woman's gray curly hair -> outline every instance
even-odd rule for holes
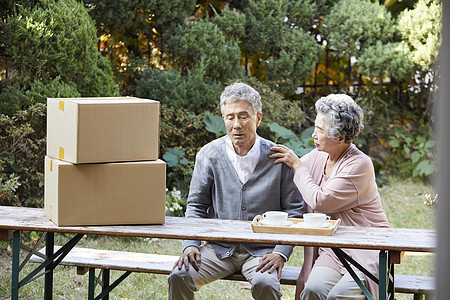
[[[331,94],[327,96],[320,98],[315,104],[316,113],[324,115],[325,126],[328,134],[333,141],[337,141],[341,137],[345,137],[345,143],[351,143],[358,135],[364,127],[362,123],[364,116],[362,109],[350,96],[343,94]]]
[[[261,97],[259,93],[255,89],[244,83],[236,82],[226,87],[222,93],[220,97],[220,104],[222,115],[224,111],[224,104],[230,103],[241,100],[249,102],[252,106],[255,113],[262,113],[262,108]]]

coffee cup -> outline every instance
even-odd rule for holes
[[[276,225],[282,225],[286,223],[287,221],[288,214],[287,212],[279,211],[268,211],[264,213],[263,216],[264,219],[267,224]]]
[[[330,217],[323,213],[305,213],[303,216],[305,226],[310,227],[318,227],[322,226],[325,222],[330,220]]]

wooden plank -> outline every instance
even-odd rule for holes
[[[146,273],[169,274],[178,258],[178,256],[165,255],[120,251],[116,251],[96,249],[91,249],[75,247],[66,255],[61,264],[68,266],[75,266],[83,268],[94,268],[129,271]],[[43,259],[37,256],[33,255],[30,260],[32,262],[37,262],[42,263]],[[55,252],[62,248],[59,246],[55,246]],[[45,253],[45,247],[38,252]]]
[[[435,278],[433,277],[422,276],[402,275],[396,274],[394,283],[396,292],[401,293],[425,294],[433,292],[435,289]]]
[[[71,266],[77,267],[77,275],[84,275],[91,268],[105,269],[126,271],[148,273],[164,274],[169,275],[175,263],[178,259],[178,256],[129,252],[123,251],[118,251],[94,249],[76,247],[61,261],[60,265]],[[295,285],[301,269],[300,267],[289,267],[287,266],[283,269],[281,283],[286,284]],[[226,277],[225,280],[244,281],[244,275],[237,273]],[[41,263],[45,260],[35,255],[30,258],[30,262],[37,263]],[[59,246],[55,246],[55,252],[62,248]],[[38,252],[45,253],[45,247]]]
[[[166,217],[166,223],[162,225],[130,225],[106,226],[58,227],[44,216],[43,209],[32,208],[0,206],[0,229],[16,230],[14,229],[55,232],[127,236],[153,238],[182,239],[191,239],[207,241],[251,243],[276,244],[281,244],[299,246],[314,246],[348,248],[371,249],[394,251],[434,252],[436,248],[436,231],[423,229],[385,228],[347,226],[340,226],[332,236],[322,236],[287,234],[254,233],[251,228],[251,221],[245,221],[208,219],[198,219],[174,217]]]

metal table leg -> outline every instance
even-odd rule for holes
[[[46,271],[45,276],[45,281],[44,294],[45,300],[52,300],[53,282],[53,271],[54,267],[52,263],[45,268]],[[48,257],[52,257],[54,253],[54,233],[52,232],[48,232],[46,236],[46,256]]]
[[[44,299],[48,300],[52,300],[53,276],[53,270],[78,242],[83,236],[83,234],[77,234],[56,252],[54,252],[54,233],[50,232],[47,233],[46,244],[46,256],[36,251],[37,244],[33,249],[20,243],[21,237],[20,229],[13,232],[13,251],[12,268],[11,291],[11,300],[19,300],[19,288],[35,280],[45,274],[45,284]],[[30,252],[44,258],[44,262],[39,265],[31,272],[20,281],[19,275],[22,268],[28,261],[31,255],[27,256],[20,266],[20,249],[22,248],[26,251]],[[41,241],[42,237],[38,240],[38,244]],[[41,271],[45,268],[44,272]]]
[[[379,299],[382,300],[387,300],[388,298],[388,293],[389,275],[388,260],[388,256],[387,251],[383,250],[380,250],[379,257]]]
[[[385,299],[394,300],[395,298],[395,281],[394,283],[395,275],[394,264],[400,261],[396,262],[390,259],[392,254],[394,254],[384,250],[380,250],[379,259],[379,279],[380,277],[379,291],[380,299],[387,300]]]
[[[103,270],[102,281],[103,283],[102,288],[102,292],[106,292],[106,289],[109,287],[110,283],[110,271],[109,269],[105,269]],[[102,300],[109,300],[109,293],[102,298]]]
[[[20,244],[20,231],[16,229],[13,233],[13,247],[12,251],[13,255],[12,264],[12,276],[11,295],[11,299],[14,300],[18,300],[19,280],[19,258]]]

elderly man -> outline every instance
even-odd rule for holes
[[[262,118],[262,107],[260,94],[251,87],[243,83],[235,83],[226,87],[220,98],[222,115],[228,134],[204,146],[197,155],[187,203],[186,218],[208,218],[246,220],[252,220],[254,216],[272,210],[286,211],[290,217],[302,217],[304,209],[304,202],[293,182],[293,171],[284,164],[276,164],[269,158],[270,150],[274,143],[258,136],[256,132]],[[279,278],[284,264],[290,256],[294,247],[281,245],[239,244],[209,242],[201,246],[201,241],[185,240],[182,248],[183,252],[169,278],[169,299],[194,299],[194,293],[203,285],[240,271],[252,285],[252,296],[256,299],[281,299]]]

